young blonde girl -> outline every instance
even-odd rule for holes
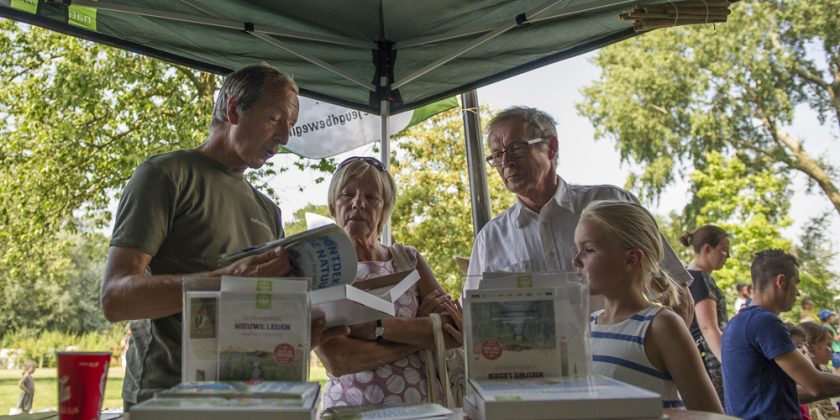
[[[798,327],[805,332],[805,341],[804,346],[811,361],[818,370],[825,372],[830,372],[826,365],[832,358],[833,353],[832,348],[833,334],[829,329],[822,325],[812,322],[803,322]],[[824,399],[805,405],[810,418],[815,420],[836,417],[837,411],[830,399]]]
[[[682,319],[672,311],[659,305],[662,300],[678,302],[676,285],[659,267],[664,253],[660,233],[653,217],[642,207],[634,203],[615,201],[597,201],[589,204],[583,212],[575,232],[577,251],[574,262],[577,268],[588,273],[591,295],[604,295],[605,309],[595,312],[590,316],[593,360],[592,371],[661,394],[664,408],[686,408],[694,410],[722,413],[723,409],[695,348],[693,339]]]
[[[34,400],[35,386],[32,376],[37,367],[37,362],[29,360],[24,363],[24,370],[18,384],[19,387],[22,391],[18,401],[17,408],[21,409],[21,413],[26,414],[30,412]]]

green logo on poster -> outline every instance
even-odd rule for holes
[[[38,0],[11,0],[11,5],[10,3],[11,8],[30,13],[34,14],[37,13]]]
[[[256,297],[256,309],[271,309],[271,295],[269,294],[257,294]]]
[[[272,283],[269,281],[257,281],[257,292],[265,292],[270,293],[272,290]]]
[[[72,25],[88,29],[94,31],[97,29],[97,8],[70,5],[68,9],[68,23]]]
[[[531,276],[529,275],[523,275],[525,276],[521,276],[517,277],[517,287],[520,288],[528,288],[533,286],[533,281]]]

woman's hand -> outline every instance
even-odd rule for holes
[[[463,347],[463,312],[460,303],[457,301],[448,301],[452,306],[451,308],[446,310],[445,313],[451,321],[443,324],[443,329],[449,336],[445,338],[451,338],[455,345],[450,346],[448,342],[446,348]]]

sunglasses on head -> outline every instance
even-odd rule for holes
[[[346,159],[337,165],[337,170],[341,169],[353,162],[358,161],[362,161],[374,167],[380,171],[385,172],[385,168],[383,163],[376,158],[370,157],[355,156]]]

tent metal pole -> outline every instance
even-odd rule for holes
[[[485,164],[483,153],[483,146],[480,117],[479,104],[476,90],[470,90],[461,95],[462,110],[464,123],[464,129],[467,157],[468,172],[470,185],[472,216],[474,235],[478,234],[482,227],[491,220],[491,213],[488,184],[485,169]]]
[[[384,166],[386,171],[390,171],[390,145],[389,130],[390,108],[390,104],[387,97],[380,100],[381,137],[380,159]],[[390,219],[384,224],[381,236],[381,243],[386,246],[391,246],[391,228]],[[380,85],[387,88],[388,82],[388,77],[383,75],[380,79]]]

